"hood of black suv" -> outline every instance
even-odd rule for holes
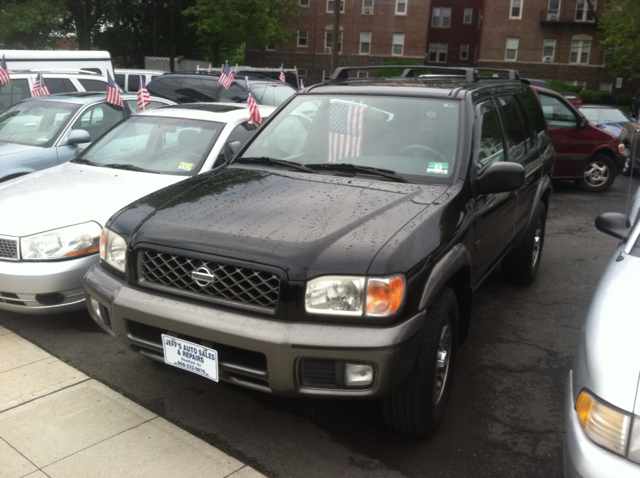
[[[314,275],[336,273],[365,274],[380,249],[446,190],[446,186],[428,186],[357,178],[240,167],[230,167],[221,171],[185,181],[148,196],[133,204],[114,219],[113,229],[128,236],[127,225],[139,222],[142,214],[146,216],[131,239],[132,248],[160,246],[179,249],[184,253],[190,251],[275,266],[287,270],[291,280],[303,280]]]

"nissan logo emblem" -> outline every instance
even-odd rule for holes
[[[191,273],[191,278],[201,287],[205,287],[211,284],[215,280],[215,276],[208,268],[203,266],[197,269]]]

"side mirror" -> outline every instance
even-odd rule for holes
[[[631,225],[627,216],[621,213],[611,212],[607,212],[599,215],[595,220],[595,225],[598,230],[618,239],[625,239],[631,229]]]
[[[89,132],[81,129],[73,130],[69,133],[67,139],[67,145],[87,143],[91,141]]]
[[[584,117],[580,119],[578,123],[578,128],[580,129],[584,129],[586,128],[588,124],[588,120]]]
[[[492,164],[478,177],[478,193],[496,193],[512,191],[519,189],[524,184],[525,178],[525,170],[521,163],[517,163],[500,161]]]
[[[242,144],[241,142],[236,140],[237,141],[231,141],[225,144],[224,149],[224,151],[225,161],[229,161],[241,148]]]

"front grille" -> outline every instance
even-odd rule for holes
[[[343,388],[342,380],[343,368],[343,363],[339,361],[319,359],[307,359],[300,360],[300,378],[303,386],[315,388],[323,388],[334,389]]]
[[[0,259],[18,260],[18,240],[15,238],[0,237]]]
[[[140,284],[207,300],[218,301],[273,311],[277,308],[280,289],[280,277],[274,273],[226,264],[143,249],[138,256],[138,276]]]

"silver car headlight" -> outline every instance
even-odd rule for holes
[[[404,276],[374,278],[343,276],[326,276],[309,281],[306,288],[305,299],[305,309],[308,313],[317,314],[352,316],[386,317],[395,313],[401,306],[404,296]]]
[[[102,260],[115,269],[123,273],[126,271],[126,250],[127,246],[124,238],[106,227],[102,231],[100,238],[100,259]]]
[[[92,254],[98,252],[98,248],[101,226],[94,221],[84,223],[53,230],[40,233],[20,238],[21,258],[26,261],[33,261],[52,260],[77,257]]]

